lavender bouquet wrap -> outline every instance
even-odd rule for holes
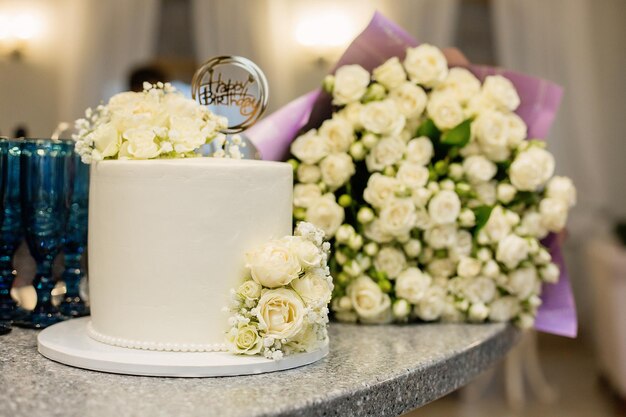
[[[265,160],[283,160],[287,157],[291,143],[304,130],[317,127],[332,114],[331,96],[316,89],[298,98],[266,118],[248,131],[247,135]],[[557,85],[547,81],[510,71],[491,67],[472,65],[467,68],[482,81],[486,76],[497,74],[508,78],[514,85],[522,101],[516,112],[527,125],[528,137],[545,138],[557,112],[562,95],[562,89]],[[417,41],[395,24],[377,12],[368,26],[352,43],[340,59],[335,68],[351,64],[357,64],[370,71],[392,57],[404,57],[407,48],[418,45]],[[541,296],[542,304],[537,314],[535,328],[541,331],[575,338],[577,331],[577,323],[575,305],[568,277],[561,252],[560,243],[557,235],[551,234],[542,243],[549,248],[553,261],[559,265],[561,273],[558,283],[554,284],[544,285]]]

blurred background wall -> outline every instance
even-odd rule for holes
[[[473,62],[500,65],[553,80],[566,88],[562,107],[548,141],[558,161],[558,171],[573,178],[579,190],[579,201],[569,224],[570,237],[566,250],[579,307],[583,337],[593,326],[590,283],[583,254],[585,244],[592,236],[604,233],[613,220],[626,217],[626,165],[622,160],[626,155],[622,113],[626,106],[626,55],[624,51],[626,2],[622,0],[183,0],[0,0],[0,133],[10,136],[18,123],[26,126],[31,136],[49,136],[58,122],[75,120],[87,106],[93,106],[128,87],[128,76],[133,69],[146,64],[159,66],[170,78],[187,84],[199,62],[218,54],[244,55],[256,61],[267,74],[271,88],[270,110],[276,109],[301,94],[315,88],[351,39],[364,27],[376,9],[395,20],[419,40],[441,46],[459,46]]]

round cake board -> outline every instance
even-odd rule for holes
[[[171,377],[216,377],[258,374],[285,370],[310,364],[319,360],[328,354],[328,344],[317,351],[290,355],[280,360],[272,360],[259,356],[236,355],[226,352],[168,352],[131,349],[108,345],[92,339],[87,335],[87,327],[90,317],[69,320],[56,324],[42,331],[38,336],[38,351],[48,359],[75,367],[118,374]]]

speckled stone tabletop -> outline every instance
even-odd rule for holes
[[[17,328],[9,335],[0,337],[0,417],[17,417],[62,416],[66,417],[187,416],[254,417],[261,416],[396,416],[439,398],[465,384],[505,355],[518,338],[518,330],[503,324],[471,325],[445,324],[394,326],[364,326],[333,324],[331,328],[331,350],[328,356],[315,364],[292,370],[262,375],[218,378],[188,379],[124,376],[77,369],[50,361],[37,353],[36,332]]]

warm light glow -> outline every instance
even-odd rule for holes
[[[4,55],[8,55],[15,58],[21,56],[28,47],[30,42],[41,36],[44,28],[43,18],[35,11],[21,8],[2,8],[0,11],[0,54]]]
[[[354,37],[355,31],[354,23],[350,16],[340,11],[325,11],[323,12],[308,14],[304,15],[298,23],[295,30],[295,36],[297,41],[304,46],[330,49],[345,46]]]

